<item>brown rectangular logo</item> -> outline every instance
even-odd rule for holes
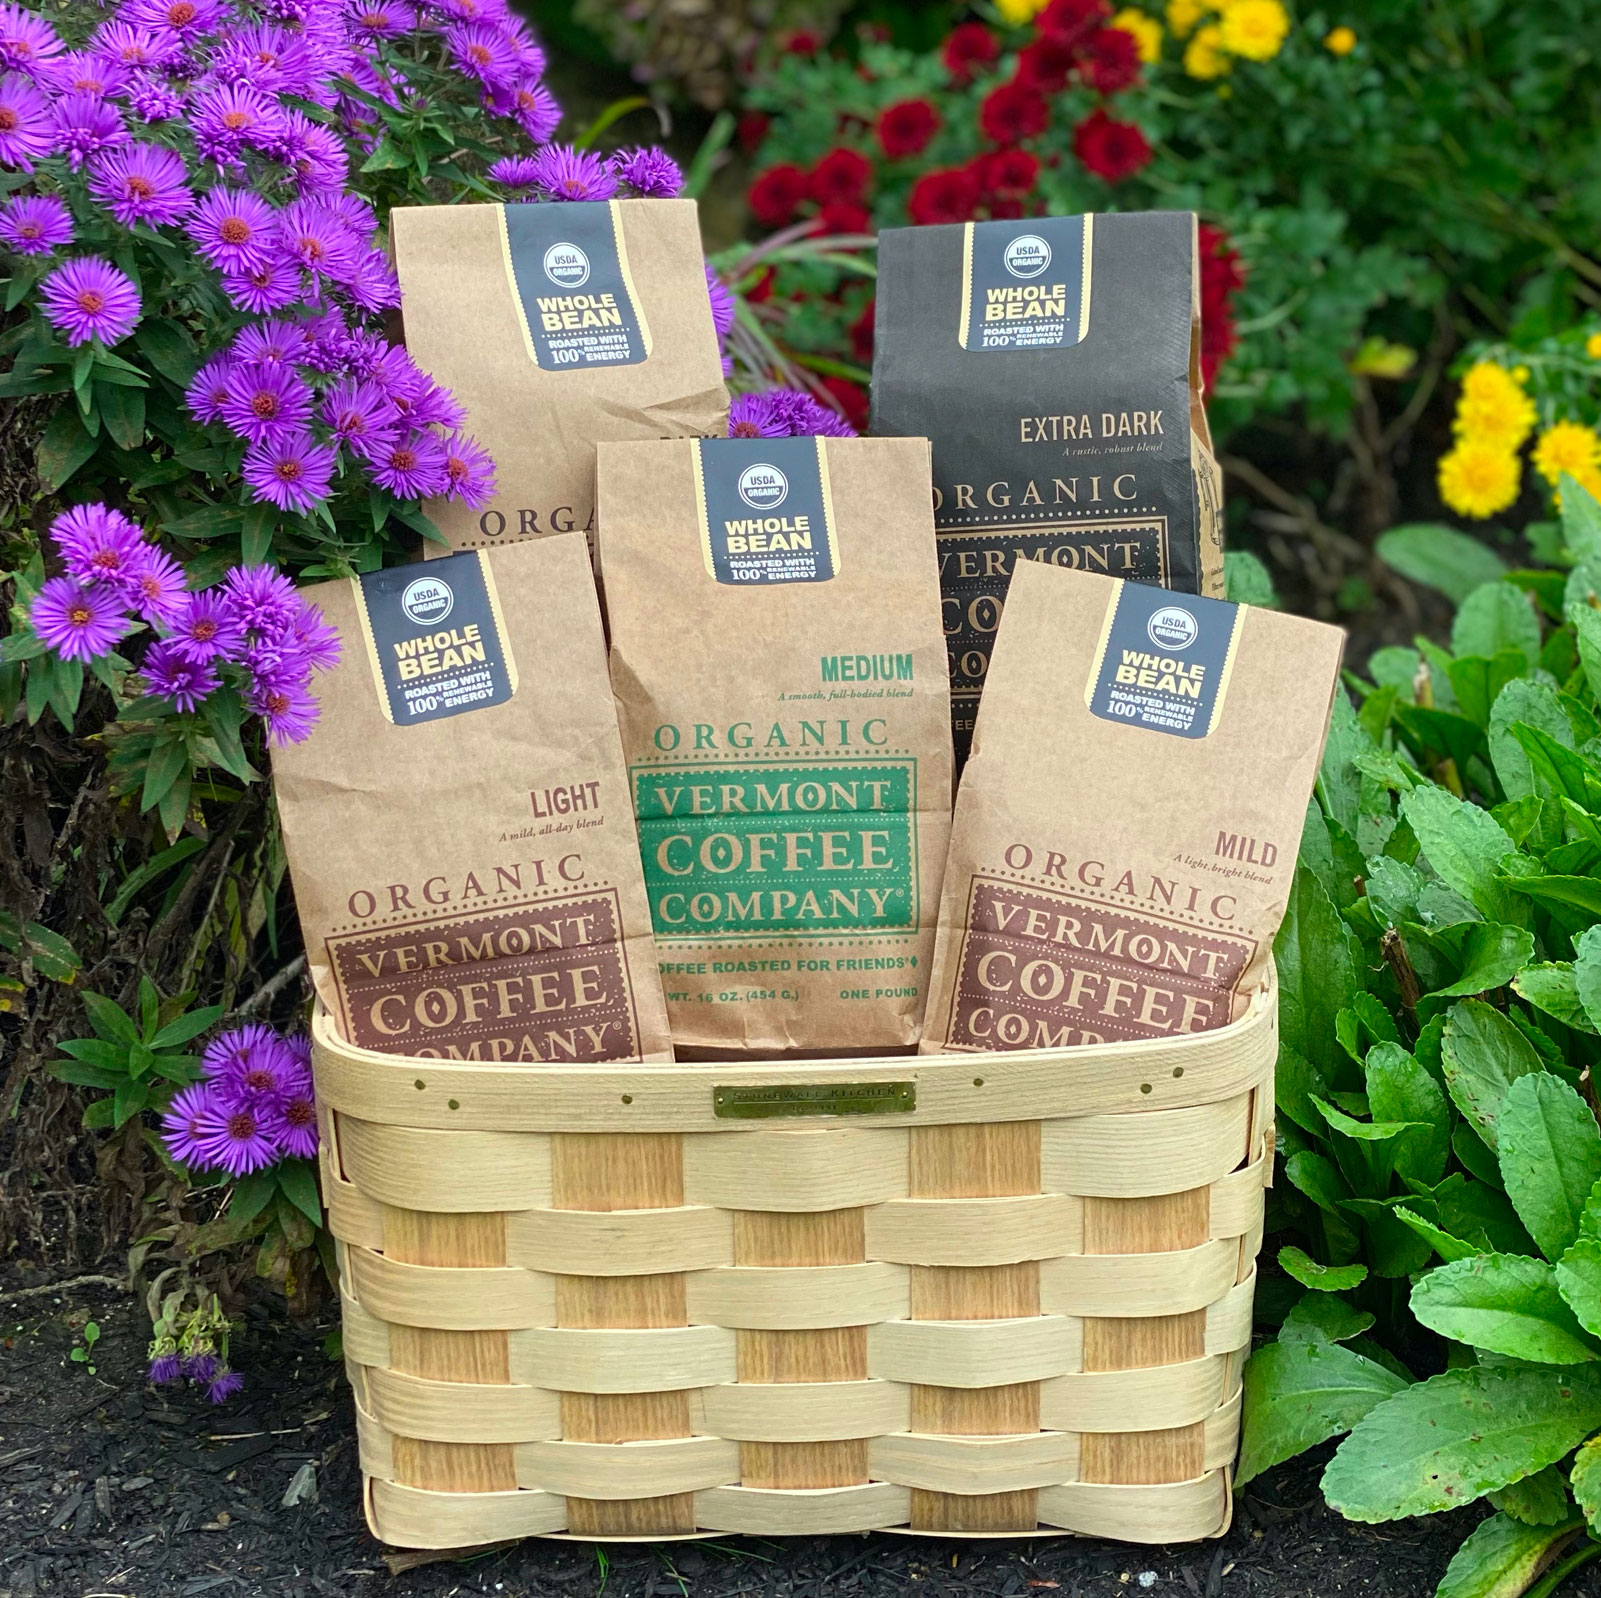
[[[1209,1030],[1229,1022],[1231,991],[1255,951],[1255,941],[1194,929],[1178,921],[1130,911],[1071,895],[975,876],[971,885],[968,916],[949,1035],[953,1046],[975,1050],[1064,1047]]]
[[[605,889],[475,914],[438,918],[331,937],[327,946],[351,1041],[364,1048],[426,1057],[494,1061],[591,1062],[639,1058],[638,1033],[631,987],[619,937],[620,917],[616,891]]]

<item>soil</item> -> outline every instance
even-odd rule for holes
[[[191,1387],[152,1389],[143,1378],[147,1323],[138,1301],[100,1285],[0,1301],[0,1598],[258,1598],[448,1598],[452,1594],[571,1595],[575,1598],[825,1598],[916,1593],[931,1598],[1096,1598],[1149,1593],[1155,1598],[1426,1598],[1477,1513],[1371,1527],[1343,1523],[1324,1506],[1316,1487],[1323,1457],[1311,1455],[1254,1481],[1239,1498],[1234,1526],[1222,1541],[1176,1547],[1140,1547],[1069,1538],[979,1543],[877,1535],[777,1542],[743,1537],[654,1547],[530,1541],[393,1571],[361,1522],[353,1411],[341,1368],[324,1345],[332,1325],[297,1329],[264,1304],[248,1309],[233,1354],[249,1380],[242,1395],[216,1409]],[[315,1496],[285,1507],[286,1492],[314,1483]],[[1579,1575],[1561,1598],[1597,1594]],[[86,1350],[86,1321],[100,1333]]]

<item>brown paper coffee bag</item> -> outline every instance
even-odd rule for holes
[[[1238,1017],[1264,979],[1292,884],[1304,814],[1321,759],[1344,636],[1333,627],[1283,614],[1020,561],[1014,575],[957,800],[923,1051],[1062,1047],[1209,1030]]]
[[[650,200],[396,208],[391,214],[391,240],[401,287],[405,344],[416,364],[454,392],[467,411],[467,427],[496,461],[497,493],[478,511],[454,501],[431,501],[425,508],[455,549],[496,546],[524,537],[593,529],[594,452],[597,441],[726,434],[729,402],[707,291],[696,207],[692,200]]]
[[[919,1035],[950,810],[951,746],[925,441],[797,438],[601,444],[598,458],[599,554],[611,632],[611,665],[675,1047],[684,1050],[848,1052],[911,1047]]]
[[[323,715],[309,739],[274,754],[274,783],[310,971],[344,1038],[365,1048],[434,1058],[579,1064],[616,1060],[668,1061],[671,1053],[589,561],[582,539],[543,540],[373,573],[308,590],[345,641],[339,667],[319,680]]]

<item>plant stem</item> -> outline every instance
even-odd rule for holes
[[[1525,1598],[1550,1598],[1565,1577],[1585,1564],[1601,1556],[1601,1543],[1590,1537],[1573,1553],[1550,1570],[1538,1583],[1525,1594]]]

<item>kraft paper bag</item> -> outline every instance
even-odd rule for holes
[[[593,484],[597,441],[726,434],[729,402],[707,291],[696,207],[692,200],[628,199],[603,202],[483,204],[396,208],[391,214],[391,240],[401,287],[405,344],[415,363],[451,390],[467,410],[467,427],[497,463],[497,495],[480,510],[442,499],[425,506],[454,549],[491,546],[552,533],[593,531]]]
[[[375,572],[306,590],[344,639],[341,663],[318,681],[323,714],[309,739],[273,755],[275,789],[311,976],[345,1039],[362,1047],[422,1057],[564,1065],[672,1058],[589,560],[582,540],[568,536]]]
[[[611,634],[611,667],[674,1041],[678,1050],[829,1053],[910,1049],[920,1033],[952,785],[948,682],[940,625],[926,441],[799,438],[601,444],[598,458],[599,556]]]
[[[871,420],[874,434],[923,434],[932,442],[940,572],[950,653],[958,762],[965,758],[1010,575],[1019,560],[1035,560],[1220,598],[1223,592],[1221,486],[1202,403],[1197,226],[1193,212],[1155,212],[1061,216],[881,231]]]
[[[1016,570],[957,800],[923,1051],[1066,1047],[1211,1030],[1237,1018],[1266,979],[1274,940],[1291,890],[1306,807],[1321,761],[1344,640],[1340,629],[1276,612],[1025,562]]]

